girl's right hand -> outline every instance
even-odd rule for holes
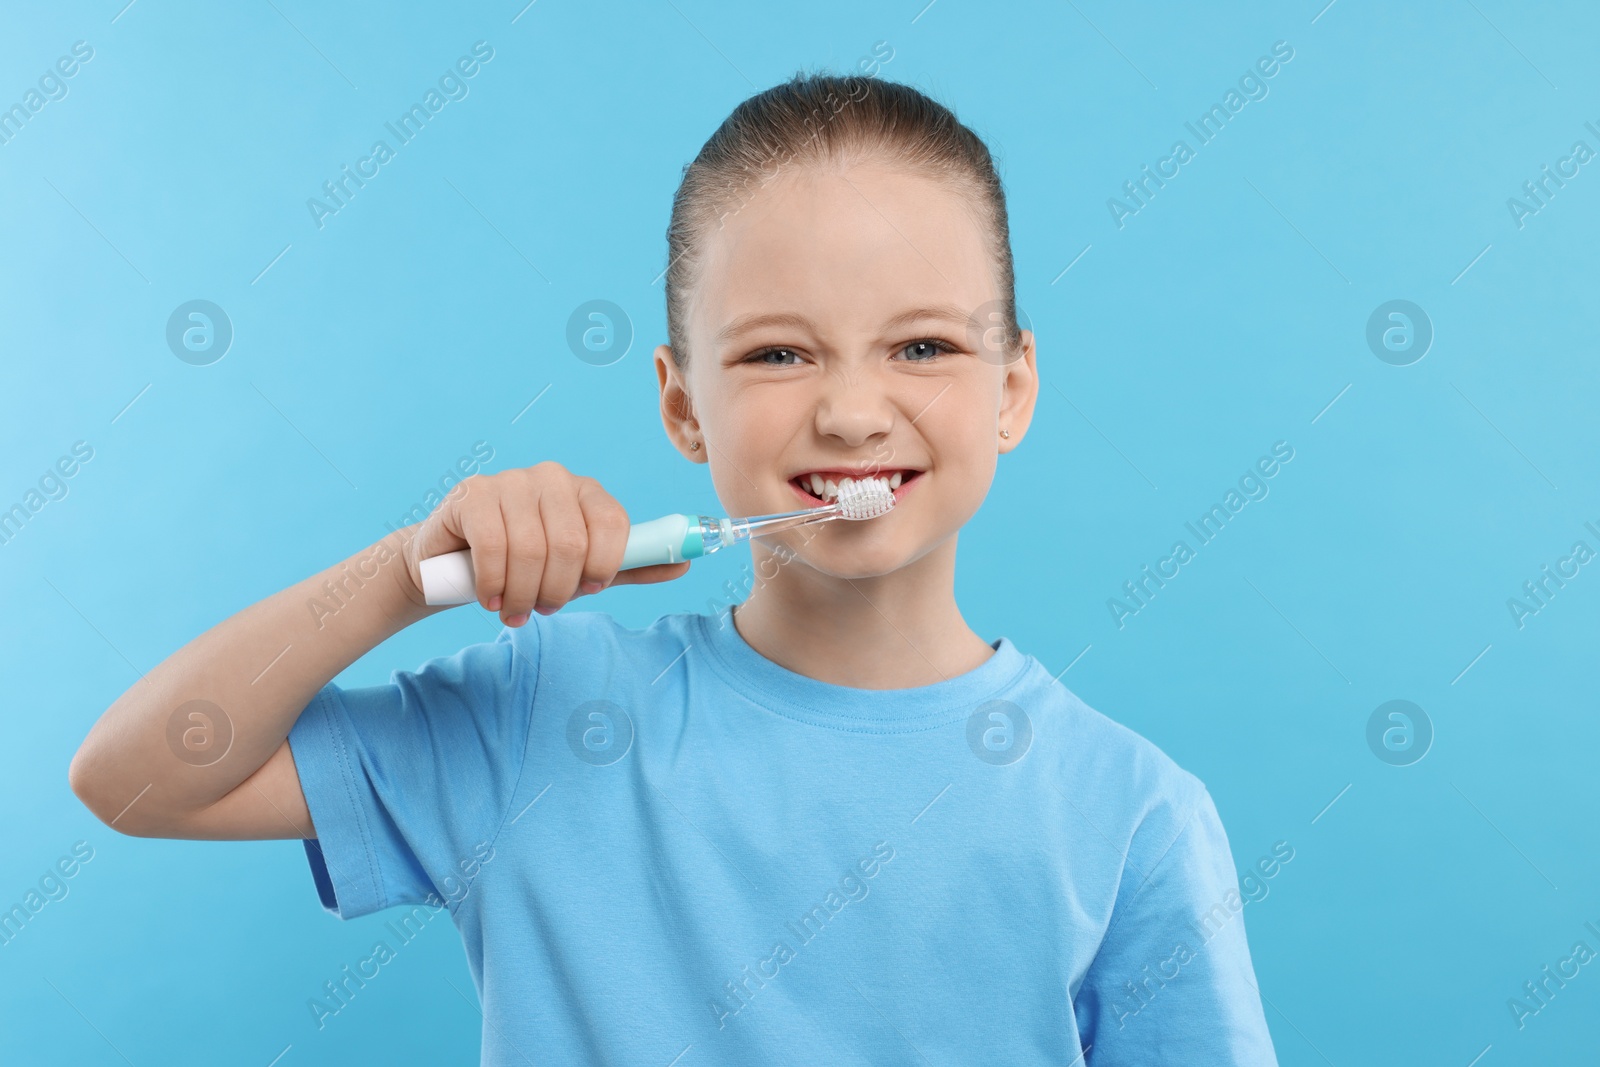
[[[478,603],[513,628],[525,624],[531,610],[550,615],[577,596],[595,593],[613,584],[641,584],[671,580],[688,572],[689,561],[619,571],[631,526],[626,511],[595,479],[573,474],[554,461],[544,461],[532,467],[468,477],[445,497],[404,546],[404,559],[409,580],[408,597],[423,605],[420,560],[465,548],[471,551]]]

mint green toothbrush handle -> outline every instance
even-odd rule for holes
[[[673,514],[631,526],[625,551],[619,570],[625,570],[650,565],[675,563],[705,555],[705,549],[698,515]]]

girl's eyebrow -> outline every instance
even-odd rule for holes
[[[751,314],[735,319],[715,335],[714,342],[720,345],[745,333],[767,326],[785,326],[800,329],[813,329],[812,321],[796,312]],[[914,308],[897,314],[884,323],[884,329],[896,329],[918,321],[941,320],[965,325],[971,316],[951,303]]]
[[[885,323],[885,328],[893,329],[905,326],[917,321],[932,320],[941,320],[966,325],[971,317],[969,313],[951,304],[941,304],[911,309],[893,317]]]
[[[719,345],[748,332],[767,326],[786,326],[801,329],[810,329],[813,325],[808,318],[797,313],[757,313],[740,317],[731,322],[714,336],[714,343]]]

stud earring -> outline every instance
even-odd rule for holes
[[[1010,437],[1009,431],[1005,429],[1000,430],[1000,435],[1002,438],[1009,439]]]
[[[701,445],[699,441],[695,441],[691,443],[691,451],[696,451],[700,449]]]

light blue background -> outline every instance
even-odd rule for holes
[[[1037,330],[1043,386],[1035,425],[962,538],[958,598],[973,628],[1035,654],[1088,702],[1149,737],[1211,787],[1241,868],[1285,839],[1296,855],[1244,911],[1270,1022],[1283,1064],[1578,1064],[1600,1041],[1600,966],[1587,967],[1519,1032],[1506,1002],[1600,922],[1600,853],[1595,825],[1600,564],[1590,564],[1519,630],[1505,602],[1600,524],[1595,309],[1600,162],[1590,164],[1519,230],[1505,202],[1600,122],[1594,7],[1479,0],[1193,5],[903,3],[819,5],[488,3],[331,11],[303,0],[214,5],[116,1],[8,7],[0,34],[0,107],[15,102],[78,39],[96,54],[0,153],[0,507],[9,507],[79,439],[95,456],[0,554],[6,728],[0,758],[0,905],[10,907],[79,839],[96,855],[0,954],[0,1045],[9,1064],[475,1062],[481,1020],[454,932],[429,929],[319,1033],[305,1001],[371,947],[384,916],[342,924],[321,911],[298,841],[229,844],[125,839],[100,824],[67,790],[67,762],[101,711],[144,672],[211,624],[380,538],[476,440],[494,446],[493,470],[551,459],[599,478],[637,516],[717,508],[706,474],[665,445],[648,354],[663,337],[664,226],[681,169],[736,102],[806,66],[847,70],[884,40],[895,52],[882,74],[934,92],[991,143],[1008,184],[1020,304]],[[320,231],[304,204],[479,39],[496,50],[470,86]],[[1296,456],[1123,630],[1105,605],[1280,439]],[[1295,58],[1121,230],[1105,201],[1156,159],[1278,39]],[[363,685],[495,633],[493,619],[468,607],[414,626],[351,667],[339,680]],[[742,553],[701,562],[679,583],[611,591],[593,603],[633,625],[703,606],[741,576]],[[175,359],[163,336],[172,309],[199,297],[223,306],[236,332],[225,359],[201,368]],[[626,308],[636,335],[627,357],[605,368],[579,361],[564,342],[569,314],[597,297]],[[1366,347],[1368,314],[1397,297],[1424,307],[1437,335],[1420,363],[1392,367]],[[1367,748],[1368,715],[1396,697],[1425,708],[1437,735],[1420,763],[1391,767]]]

